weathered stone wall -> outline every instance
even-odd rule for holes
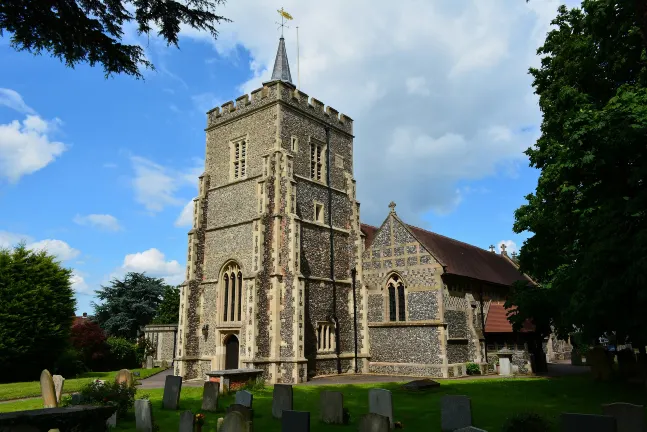
[[[467,317],[466,311],[452,310],[445,310],[445,321],[447,324],[448,334],[448,338],[453,339],[468,339]]]
[[[371,362],[409,363],[428,364],[442,364],[441,356],[440,341],[437,328],[430,326],[394,326],[392,327],[369,327],[369,334],[371,346]]]
[[[159,366],[164,360],[170,365],[173,360],[174,356],[175,340],[177,332],[178,326],[177,324],[172,324],[170,325],[149,325],[144,327],[144,336],[148,339],[156,346],[156,350],[153,356],[154,363]]]
[[[449,364],[462,363],[472,361],[469,357],[468,347],[467,340],[463,341],[448,341],[447,346],[447,360]]]

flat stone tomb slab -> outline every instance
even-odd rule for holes
[[[220,370],[207,372],[206,375],[209,377],[209,381],[220,383],[220,391],[223,393],[230,391],[236,390],[244,385],[251,380],[257,379],[265,371],[258,369],[232,369],[228,370]]]
[[[437,382],[430,379],[422,379],[420,380],[415,380],[407,383],[402,386],[405,390],[415,391],[419,391],[428,390],[434,388],[440,387],[440,383]]]
[[[441,398],[441,430],[444,432],[455,431],[455,430],[472,426],[471,401],[469,397],[460,395],[448,395]]]
[[[603,415],[580,414],[576,413],[565,413],[561,415],[560,422],[560,432],[617,432],[616,421],[614,417]]]

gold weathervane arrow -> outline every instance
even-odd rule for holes
[[[293,17],[286,11],[282,8],[281,9],[277,11],[281,17],[281,24],[277,23],[281,29],[281,37],[283,37],[283,31],[284,27],[290,27],[285,25],[285,20],[293,20]]]

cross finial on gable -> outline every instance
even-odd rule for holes
[[[495,247],[494,245],[490,245],[489,248],[490,252],[494,253],[495,251]]]
[[[389,205],[390,211],[391,213],[395,213],[395,209],[396,205],[395,202],[392,201]]]
[[[500,247],[501,247],[502,254],[505,255],[507,254],[506,251],[507,246],[506,245],[502,243]]]

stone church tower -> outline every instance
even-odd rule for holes
[[[368,342],[366,328],[366,293],[361,283],[363,245],[353,169],[353,120],[301,92],[292,84],[285,44],[281,37],[271,80],[258,89],[208,112],[205,172],[200,176],[198,197],[194,201],[194,223],[189,235],[186,281],[181,289],[180,314],[175,357],[175,374],[188,379],[202,379],[208,371],[241,368],[263,369],[267,382],[295,383],[307,380],[307,376],[352,371],[355,367],[355,339],[357,343],[358,370],[368,371]],[[352,271],[357,268],[356,296],[353,296]]]

